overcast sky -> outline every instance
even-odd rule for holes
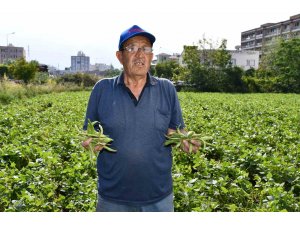
[[[262,24],[270,22],[278,22],[287,20],[293,15],[300,14],[300,2],[295,0],[273,1],[254,0],[248,1],[226,0],[175,0],[170,1],[158,0],[141,1],[135,0],[70,0],[0,0],[0,45],[5,46],[8,42],[16,46],[25,48],[27,59],[34,60],[63,69],[71,66],[71,55],[77,55],[77,51],[83,51],[90,59],[91,64],[98,63],[112,64],[117,68],[121,67],[115,56],[121,32],[133,25],[138,25],[156,36],[156,41],[154,45],[154,53],[181,53],[184,45],[190,45],[199,41],[203,36],[218,43],[222,38],[227,39],[227,48],[231,49],[240,44],[241,32],[258,27]]]

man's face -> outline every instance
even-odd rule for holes
[[[144,47],[151,47],[151,44],[147,37],[141,36],[135,36],[135,37],[128,39],[123,45],[123,51],[118,51],[116,54],[120,62],[123,66],[125,74],[129,75],[138,76],[145,76],[149,70],[153,56],[153,52],[147,53],[146,54],[143,50]],[[129,52],[126,48],[128,49],[133,47],[134,46],[135,46],[139,48],[137,52]]]

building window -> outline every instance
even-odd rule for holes
[[[255,60],[247,60],[247,66],[254,67],[255,65]]]
[[[284,31],[288,31],[290,29],[289,25],[285,25],[284,27]]]
[[[237,59],[233,58],[232,57],[231,62],[233,66],[236,66],[236,60]]]

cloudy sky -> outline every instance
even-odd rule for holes
[[[92,64],[97,63],[111,64],[117,68],[121,67],[115,56],[119,38],[121,32],[135,24],[154,34],[157,40],[154,46],[154,53],[181,53],[184,45],[195,44],[204,37],[218,43],[222,38],[227,39],[227,48],[231,49],[240,44],[241,32],[258,27],[262,24],[270,22],[278,22],[289,19],[293,15],[300,14],[300,3],[294,0],[276,1],[272,2],[260,0],[243,1],[229,0],[198,0],[170,1],[156,0],[146,1],[130,0],[126,1],[116,0],[74,0],[70,1],[62,0],[0,0],[0,46],[7,46],[7,41],[15,46],[25,47],[27,60],[34,60],[63,69],[71,65],[71,55],[77,55],[77,51],[82,51],[89,57]]]

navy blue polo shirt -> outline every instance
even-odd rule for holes
[[[132,97],[134,97],[128,88],[124,85],[124,79],[123,74],[116,77],[107,79],[103,79],[96,83],[91,93],[87,109],[84,129],[86,129],[87,119],[100,122],[104,130],[104,134],[112,138],[111,148],[116,149],[116,153],[105,151],[101,151],[97,159],[98,185],[98,193],[105,199],[120,203],[137,206],[144,205],[156,202],[164,198],[172,192],[172,177],[171,173],[172,161],[172,157],[171,148],[164,145],[168,128],[176,129],[185,127],[180,106],[174,85],[168,79],[157,78],[148,74],[147,82],[138,101]]]

